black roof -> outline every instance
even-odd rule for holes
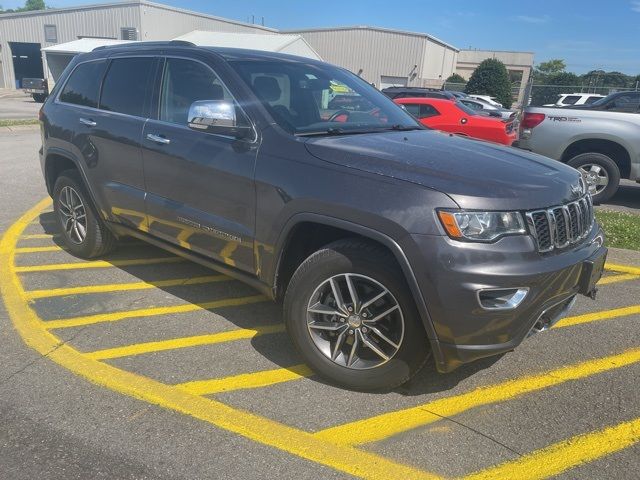
[[[270,51],[257,50],[225,47],[200,46],[188,41],[176,40],[171,41],[141,42],[136,42],[126,43],[96,47],[92,52],[100,52],[123,51],[139,50],[159,48],[163,49],[182,48],[212,51],[221,56],[227,60],[241,59],[252,60],[277,60],[284,61],[289,60],[304,61],[308,63],[325,63],[310,58]]]

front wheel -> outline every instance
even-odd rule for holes
[[[284,306],[285,323],[292,340],[308,365],[318,374],[335,384],[358,390],[373,390],[394,388],[408,381],[425,364],[430,352],[428,342],[414,303],[395,259],[386,251],[374,245],[357,240],[342,240],[329,245],[309,256],[295,272],[285,295]]]
[[[618,190],[620,178],[620,171],[616,163],[609,156],[599,153],[585,153],[576,156],[566,163],[575,168],[581,173],[595,204],[603,203],[610,199]]]

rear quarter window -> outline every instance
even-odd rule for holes
[[[106,60],[99,60],[80,64],[74,69],[59,96],[60,101],[76,105],[96,108],[98,103],[99,87],[106,68]]]

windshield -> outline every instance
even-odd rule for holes
[[[614,93],[598,99],[598,100],[591,103],[589,104],[592,106],[599,106],[603,105],[609,101],[616,94]]]
[[[229,62],[253,91],[280,127],[295,135],[347,134],[386,130],[407,130],[424,128],[411,116],[376,89],[357,76],[344,70],[326,65],[285,61],[248,61],[238,60]]]

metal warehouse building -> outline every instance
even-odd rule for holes
[[[0,16],[0,88],[20,88],[20,78],[45,78],[41,56],[41,48],[83,38],[93,38],[135,40],[164,40],[171,39],[195,30],[204,30],[226,32],[277,34],[277,30],[221,18],[140,0],[133,0],[120,3],[90,5],[78,7],[4,14]]]
[[[381,89],[390,86],[408,86],[441,87],[444,80],[455,71],[459,49],[427,34],[364,26],[293,30],[286,32],[301,34],[325,61],[342,66],[358,74]]]

